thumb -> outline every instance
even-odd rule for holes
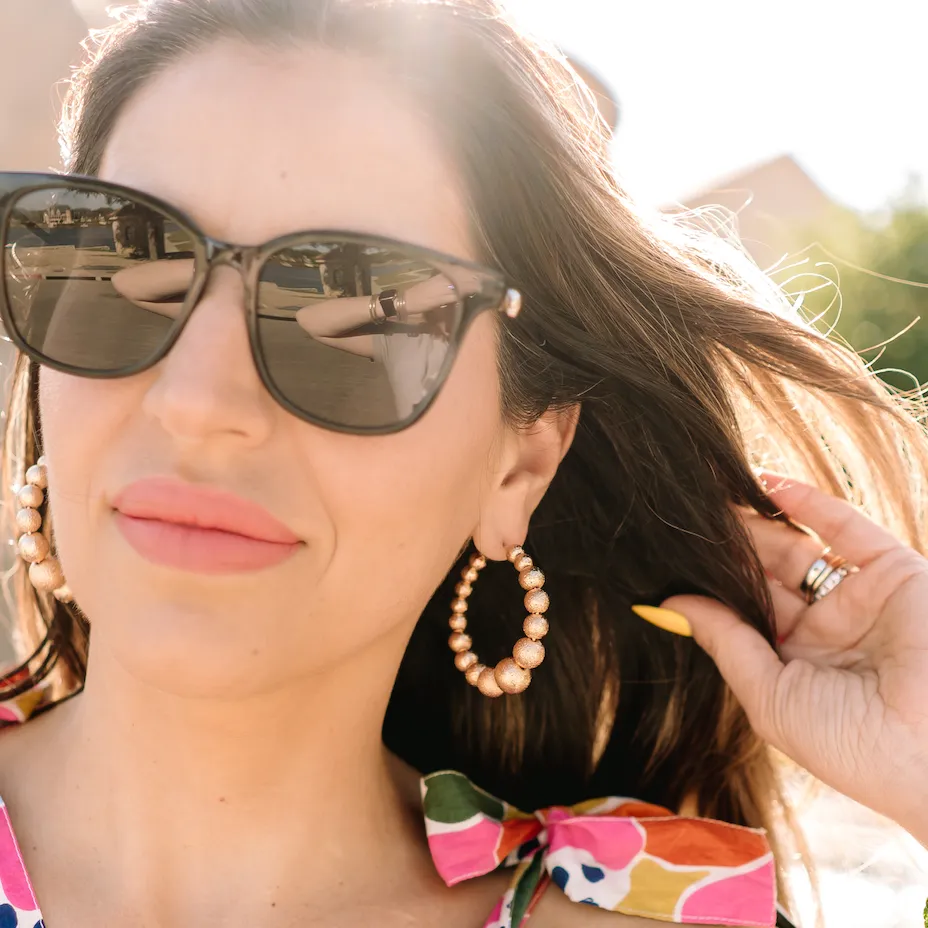
[[[689,621],[695,640],[710,656],[747,714],[752,726],[762,738],[772,743],[778,742],[775,708],[777,685],[784,666],[776,653],[758,631],[746,623],[738,614],[714,599],[690,595],[670,597],[661,606],[681,614]]]

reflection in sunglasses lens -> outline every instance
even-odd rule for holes
[[[436,263],[413,248],[333,236],[325,240],[296,238],[262,262],[257,287],[256,352],[265,384],[286,407],[313,420],[349,430],[391,428],[412,420],[431,400],[446,373],[463,318],[465,300],[478,294],[485,283],[478,273]],[[74,186],[55,186],[26,192],[13,202],[3,237],[2,281],[15,332],[38,358],[76,372],[119,377],[156,362],[174,338],[198,272],[198,255],[204,255],[202,239],[170,212],[127,197]]]
[[[127,199],[74,188],[58,187],[25,193],[14,204],[6,231],[3,258],[3,279],[15,329],[31,349],[58,363],[98,373],[123,371],[146,363],[163,348],[194,275],[194,234],[169,215]]]
[[[278,251],[265,263],[260,276],[258,329],[262,355],[275,388],[292,405],[319,418],[345,427],[375,428],[402,422],[429,401],[442,375],[461,315],[460,293],[447,271],[400,250],[347,241],[304,242]]]

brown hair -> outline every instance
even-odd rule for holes
[[[928,462],[917,397],[892,396],[852,352],[815,332],[757,268],[719,240],[669,220],[640,214],[619,187],[607,158],[607,132],[563,57],[520,34],[491,0],[148,0],[105,33],[72,84],[63,126],[71,171],[95,174],[114,122],[137,90],[173,61],[221,38],[284,46],[307,41],[375,58],[431,112],[466,181],[483,258],[500,267],[524,293],[526,311],[502,336],[500,366],[505,413],[515,424],[530,422],[547,409],[583,404],[576,440],[532,520],[528,545],[546,571],[557,601],[546,663],[526,695],[489,702],[465,685],[447,658],[447,606],[457,566],[419,620],[400,670],[383,728],[386,744],[421,771],[453,766],[525,810],[607,794],[632,795],[676,808],[692,796],[701,814],[758,826],[774,825],[783,813],[774,766],[706,654],[691,641],[673,638],[637,619],[628,606],[682,592],[706,593],[728,604],[772,641],[770,605],[764,575],[734,504],[776,515],[751,469],[762,462],[852,499],[910,543],[922,549],[921,498]],[[19,567],[20,619],[26,639],[47,634],[72,686],[84,678],[87,625],[79,611],[33,593]],[[518,636],[523,616],[506,571],[490,569],[475,592],[471,624],[488,655],[502,656]],[[12,482],[34,458],[39,440],[35,371],[20,359],[7,426],[6,457]]]

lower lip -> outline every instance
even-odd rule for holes
[[[201,574],[225,574],[255,571],[275,566],[290,558],[300,545],[265,541],[219,530],[200,528],[157,520],[143,519],[127,516],[117,511],[115,517],[117,527],[130,546],[140,555],[153,564]]]

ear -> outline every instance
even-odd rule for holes
[[[479,523],[474,533],[474,542],[479,551],[492,560],[505,560],[507,549],[525,541],[530,519],[546,492],[561,462],[572,444],[579,420],[580,408],[579,403],[566,409],[550,410],[529,426],[508,428],[502,440],[503,446],[488,490],[481,502]]]

